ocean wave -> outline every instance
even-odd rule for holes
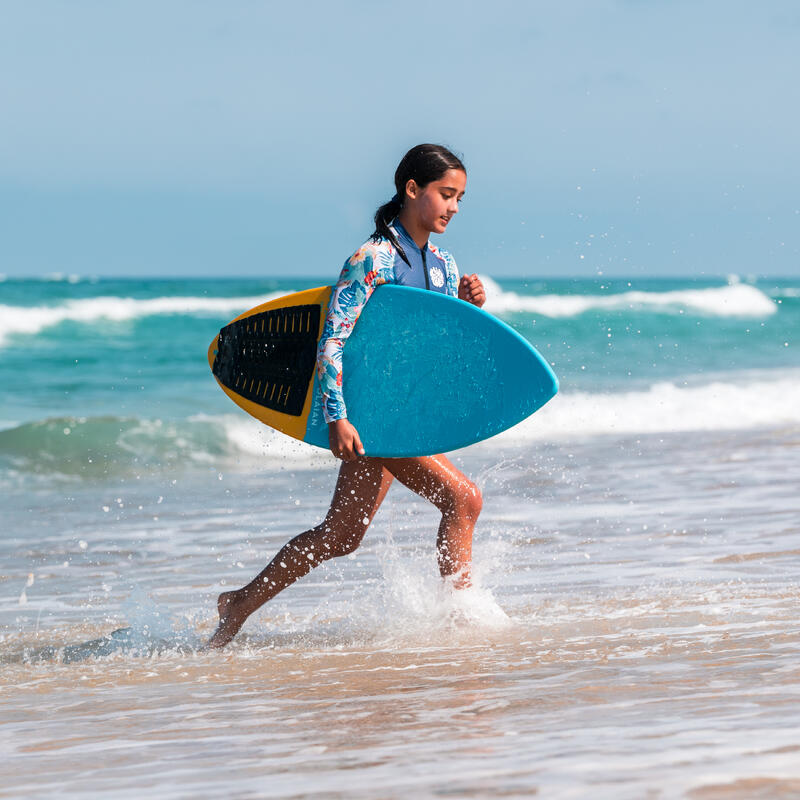
[[[504,290],[489,276],[480,276],[486,288],[487,301],[484,308],[494,314],[528,312],[553,318],[572,317],[594,310],[634,310],[670,314],[687,313],[723,317],[764,317],[777,313],[777,306],[764,292],[748,284],[736,283],[721,287],[697,289],[684,289],[661,292],[632,291],[605,295],[572,295],[550,294],[528,296]]]
[[[563,392],[554,398],[536,414],[498,437],[503,443],[533,440],[554,440],[572,437],[752,429],[800,425],[800,373],[783,378],[745,378],[718,380],[700,385],[681,386],[671,382],[659,382],[644,390],[625,392]]]
[[[766,317],[778,311],[776,302],[759,289],[749,284],[735,283],[722,287],[655,292],[633,291],[605,295],[559,294],[526,295],[504,290],[490,276],[481,276],[487,291],[486,310],[499,315],[517,312],[526,312],[552,318],[574,317],[587,312],[602,310],[630,310],[669,314],[685,313],[722,317]],[[115,296],[105,296],[65,301],[58,305],[18,306],[0,304],[0,346],[5,345],[9,337],[16,335],[35,335],[48,328],[67,322],[91,324],[101,321],[126,321],[157,315],[234,315],[258,304],[289,294],[292,289],[263,295],[242,297],[168,296],[143,299]],[[778,296],[795,297],[794,290],[785,289]],[[71,282],[72,277],[58,278]]]
[[[82,281],[82,277],[79,275],[70,273],[70,274],[59,272],[51,272],[53,273],[48,273],[41,276],[40,280],[44,282],[50,282],[54,283],[65,282],[71,284],[76,284]]]
[[[54,272],[36,276],[27,276],[23,278],[17,277],[11,278],[5,274],[0,274],[0,282],[5,282],[9,280],[17,281],[46,283],[58,283],[63,282],[71,284],[76,284],[85,281],[90,281],[95,282],[100,279],[93,277],[88,278],[79,275],[70,273]]]
[[[283,296],[290,292],[277,292],[253,297],[160,297],[145,299],[107,296],[68,301],[58,306],[20,306],[0,305],[0,346],[5,344],[10,335],[34,335],[49,327],[68,321],[90,324],[101,320],[124,321],[155,315],[189,314],[196,315],[233,315],[261,303]]]
[[[234,414],[217,416],[197,415],[185,420],[140,419],[109,416],[81,418],[69,417],[52,418],[19,424],[0,431],[0,469],[10,473],[54,475],[93,479],[124,474],[191,468],[221,469],[254,468],[276,459],[313,467],[321,458],[333,461],[333,456],[326,452],[290,438],[250,418]]]
[[[199,415],[176,421],[110,417],[58,418],[29,422],[0,431],[0,471],[95,479],[118,474],[193,468],[230,470],[271,468],[289,462],[293,469],[315,469],[335,462],[331,453],[287,437],[246,416],[234,413],[223,415]],[[536,414],[481,446],[523,446],[530,441],[557,441],[571,438],[679,432],[756,429],[800,425],[800,373],[782,377],[725,379],[689,387],[663,381],[638,391],[609,393],[567,392],[558,395]]]

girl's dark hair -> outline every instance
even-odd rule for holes
[[[372,241],[377,242],[383,239],[389,240],[407,263],[408,261],[403,250],[389,226],[401,210],[405,196],[406,183],[413,179],[420,188],[424,188],[429,183],[441,179],[448,170],[459,170],[466,173],[466,169],[460,158],[443,146],[426,143],[417,145],[409,150],[399,163],[394,176],[395,194],[389,201],[378,208],[374,216],[375,230],[371,237]]]

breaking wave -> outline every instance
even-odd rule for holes
[[[553,318],[575,317],[590,311],[632,310],[663,314],[689,314],[720,317],[747,317],[762,318],[777,313],[777,303],[761,290],[751,285],[738,283],[720,287],[666,291],[631,291],[607,295],[561,294],[526,295],[504,290],[490,277],[482,276],[488,293],[485,309],[495,314],[525,312]],[[19,306],[0,304],[0,346],[4,346],[11,335],[33,335],[64,322],[91,324],[102,321],[124,321],[159,315],[227,316],[239,313],[253,306],[290,293],[286,290],[262,295],[233,297],[165,296],[146,299],[112,296],[69,300],[57,305]],[[780,296],[793,297],[790,289]]]
[[[577,316],[590,311],[603,310],[628,310],[670,314],[686,313],[722,317],[765,317],[777,313],[777,307],[773,300],[758,288],[747,284],[737,283],[721,287],[676,290],[661,292],[631,291],[605,295],[563,294],[522,295],[512,291],[505,291],[491,278],[480,276],[486,287],[487,300],[485,309],[495,314],[526,312],[554,318]]]
[[[289,438],[242,414],[198,415],[182,420],[139,419],[108,416],[83,418],[66,417],[27,422],[0,431],[0,471],[93,479],[121,473],[198,468],[227,470],[269,468],[289,462],[293,468],[315,469],[335,462],[329,452]],[[530,441],[555,441],[576,437],[724,430],[740,430],[800,425],[800,374],[781,373],[786,377],[723,379],[687,387],[664,381],[641,390],[624,392],[568,392],[560,394],[533,416],[490,441],[505,446],[521,446]]]
[[[0,471],[95,479],[119,474],[192,468],[221,469],[256,468],[276,459],[294,461],[298,466],[318,464],[320,457],[334,459],[321,450],[283,435],[245,416],[233,414],[215,416],[199,415],[183,420],[142,419],[109,416],[81,418],[71,417],[52,418],[24,423],[0,431]]]
[[[10,335],[35,335],[45,329],[67,321],[89,324],[104,320],[125,321],[156,315],[229,315],[239,313],[251,307],[284,295],[290,292],[275,292],[263,295],[250,297],[161,297],[142,299],[108,296],[66,301],[62,305],[24,306],[0,305],[0,345],[4,345]]]
[[[784,378],[721,379],[698,385],[682,385],[672,382],[658,382],[646,389],[626,392],[576,392],[559,394],[536,414],[498,437],[502,442],[567,438],[574,436],[591,436],[727,430],[741,430],[800,425],[800,374],[786,374]]]

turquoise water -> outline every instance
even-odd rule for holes
[[[145,459],[152,467],[231,453],[239,444],[220,427],[220,419],[235,412],[211,378],[205,360],[205,346],[227,320],[264,298],[319,285],[322,280],[73,280],[5,280],[0,286],[0,477],[6,468],[102,475],[101,460],[117,465],[129,458]],[[787,373],[800,367],[796,345],[800,328],[800,281],[739,282],[667,280],[561,280],[489,282],[489,308],[530,340],[551,363],[560,379],[562,397],[584,398],[596,392],[627,402],[632,392],[649,393],[650,402],[659,403],[665,431],[687,423],[687,405],[702,429],[705,419],[703,387],[722,381],[736,397],[736,406],[717,409],[718,419],[738,428],[738,407],[758,406],[768,421],[771,402],[782,419]],[[569,433],[569,419],[558,417],[557,433]],[[80,459],[84,449],[95,454],[91,463]],[[675,389],[684,390],[676,406]],[[652,419],[643,429],[652,431]]]

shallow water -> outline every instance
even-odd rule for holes
[[[474,546],[477,586],[452,594],[436,578],[433,546],[437,516],[403,488],[393,488],[359,552],[318,569],[254,615],[231,647],[221,652],[196,652],[214,626],[213,600],[219,590],[249,579],[279,545],[323,514],[336,474],[325,456],[285,470],[212,472],[71,484],[63,503],[54,505],[52,491],[9,490],[11,530],[2,537],[2,666],[1,796],[138,797],[150,789],[162,797],[385,797],[416,796],[699,797],[795,796],[800,786],[800,663],[798,505],[800,427],[592,438],[551,442],[475,446],[456,455],[458,466],[478,480],[486,499]]]
[[[270,433],[234,408],[209,376],[204,349],[223,323],[258,300],[304,286],[294,281],[69,281],[0,282],[0,753],[0,797],[222,797],[489,797],[736,798],[800,796],[799,650],[800,487],[800,284],[796,281],[519,281],[487,284],[491,309],[529,338],[553,364],[562,384],[559,395],[531,419],[488,442],[454,454],[454,459],[482,488],[485,506],[475,534],[475,588],[454,593],[438,581],[434,552],[437,518],[432,508],[400,487],[393,488],[359,551],[320,568],[262,608],[225,652],[200,651],[215,625],[214,602],[219,591],[248,581],[287,539],[321,519],[337,475],[332,457]]]

